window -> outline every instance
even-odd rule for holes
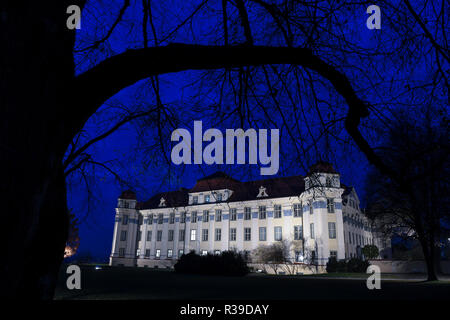
[[[311,239],[314,239],[315,238],[314,227],[314,223],[311,223],[310,226],[310,235]]]
[[[327,209],[328,213],[333,213],[335,212],[335,208],[334,201],[333,199],[327,199]]]
[[[181,223],[185,223],[186,221],[186,212],[182,212],[181,214],[180,221]]]
[[[250,220],[251,218],[251,208],[249,207],[245,207],[244,210],[244,219],[246,220]]]
[[[174,235],[174,230],[168,230],[168,241],[173,241]]]
[[[330,251],[330,257],[333,257],[337,259],[337,251]]]
[[[259,206],[259,219],[266,219],[266,206]]]
[[[198,204],[198,196],[193,196],[193,204]]]
[[[151,241],[152,235],[152,231],[147,231],[147,241]]]
[[[335,222],[328,222],[329,236],[330,239],[336,239],[336,226]]]
[[[314,213],[313,203],[312,201],[309,205],[309,209],[311,215],[312,214]]]
[[[125,255],[125,248],[119,248],[119,257],[124,257]]]
[[[151,215],[148,215],[147,223],[148,225],[152,225],[153,223],[153,214],[149,214]]]
[[[156,258],[160,258],[160,255],[161,251],[162,250],[158,249],[157,248],[155,256]]]
[[[145,253],[145,257],[147,258],[150,257],[150,249],[146,249]]]
[[[203,213],[203,222],[209,222],[209,212],[208,210],[204,210]]]
[[[215,241],[221,241],[221,230],[220,228],[216,228],[215,231]]]
[[[278,226],[276,227],[274,227],[274,240],[277,241],[281,241],[282,239],[282,227]]]
[[[350,231],[349,233],[349,242],[351,245],[352,241],[352,236]]]
[[[120,240],[122,241],[126,241],[127,235],[127,231],[123,230],[121,232]]]
[[[126,201],[124,201],[123,204],[124,204],[124,208],[129,208],[129,203]]]
[[[193,211],[191,215],[191,222],[193,223],[197,223],[197,211]]]
[[[167,254],[167,258],[172,258],[173,256],[173,250],[172,249],[168,249]]]
[[[332,181],[330,177],[327,177],[326,180],[326,187],[331,187],[332,185]]]
[[[139,215],[138,218],[138,225],[142,225],[143,221],[143,219],[142,215]]]
[[[137,241],[141,241],[142,237],[142,232],[139,230],[137,234]]]
[[[163,222],[163,214],[159,214],[158,217],[158,224],[162,224]]]
[[[294,204],[293,207],[293,213],[294,217],[301,217],[302,215],[302,208],[301,204]]]
[[[220,255],[221,254],[220,250],[215,250],[214,253],[216,255]]]
[[[251,228],[244,228],[244,241],[251,241]]]
[[[230,228],[230,241],[236,241],[236,228]]]
[[[161,241],[162,239],[162,230],[158,230],[157,233],[157,241]]]
[[[294,240],[301,240],[303,237],[303,229],[301,225],[297,225],[295,226],[294,227]]]
[[[208,251],[206,250],[202,250],[201,253],[201,255],[206,256],[208,253]]]
[[[208,229],[203,229],[202,232],[202,241],[208,241]]]
[[[175,213],[171,212],[173,213],[170,213],[169,218],[169,222],[170,224],[174,224],[175,220]]]
[[[179,230],[179,241],[184,241],[185,237],[185,230]]]
[[[280,218],[282,217],[281,206],[282,205],[274,205],[274,218]]]
[[[296,251],[294,252],[295,256],[295,262],[303,262],[303,256],[301,252],[302,251]]]
[[[216,196],[217,201],[222,201],[222,194],[221,193],[217,193]]]
[[[184,250],[183,249],[179,249],[178,252],[178,257],[180,257],[184,254]]]
[[[267,237],[266,227],[260,227],[259,230],[259,241],[266,241]]]
[[[210,195],[205,195],[204,197],[204,201],[205,203],[209,203],[210,201]]]
[[[216,210],[215,211],[215,221],[218,222],[222,221],[222,210],[218,209]]]
[[[196,229],[191,229],[190,238],[191,241],[196,241]]]
[[[139,257],[140,255],[140,251],[142,250],[138,249],[136,251],[136,257]]]
[[[237,209],[233,208],[234,209],[230,209],[230,220],[232,221],[236,221],[237,215]]]
[[[122,223],[123,225],[127,225],[128,223],[128,215],[123,215],[123,219]]]

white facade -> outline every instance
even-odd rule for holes
[[[144,203],[137,203],[132,193],[122,194],[116,211],[114,233],[110,263],[112,265],[160,267],[171,267],[182,254],[194,250],[201,254],[233,250],[249,254],[261,244],[270,244],[284,239],[291,244],[290,260],[297,262],[312,262],[324,266],[331,255],[344,259],[360,255],[360,249],[366,244],[374,244],[374,236],[367,220],[359,208],[359,200],[354,189],[341,186],[339,174],[335,173],[331,166],[321,172],[322,164],[305,177],[276,178],[252,182],[240,182],[220,173],[199,180],[194,188],[159,194]]]

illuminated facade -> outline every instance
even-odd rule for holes
[[[182,254],[194,250],[200,254],[217,253],[227,250],[235,250],[250,256],[252,251],[260,245],[265,245],[280,241],[289,243],[290,251],[289,256],[292,261],[325,265],[331,255],[340,259],[361,256],[361,248],[367,244],[381,245],[367,219],[359,207],[359,200],[354,188],[343,186],[340,182],[340,176],[330,164],[321,162],[315,165],[305,177],[297,176],[246,182],[241,182],[220,172],[198,180],[193,188],[157,194],[147,201],[138,203],[134,192],[126,191],[118,199],[110,264],[128,266],[171,267]]]

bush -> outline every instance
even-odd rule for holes
[[[181,273],[215,275],[242,276],[246,275],[249,271],[249,269],[245,261],[241,255],[232,251],[225,251],[218,255],[208,254],[204,256],[200,256],[193,251],[182,256],[174,266],[175,272]]]
[[[369,265],[369,262],[367,261],[356,258],[353,258],[347,261],[343,260],[339,260],[339,261],[334,257],[330,257],[326,267],[326,269],[328,273],[342,272],[353,272],[357,273],[366,272],[367,269]]]
[[[368,259],[374,259],[378,257],[379,255],[379,250],[377,246],[373,245],[367,245],[362,248],[362,252],[365,258]]]

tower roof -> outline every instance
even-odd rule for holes
[[[134,191],[130,190],[126,190],[124,191],[123,191],[119,197],[119,199],[123,199],[134,200],[138,199],[136,197],[136,193]]]
[[[324,173],[337,174],[332,164],[324,161],[318,161],[317,163],[311,166],[309,171],[307,175],[308,176],[314,173]]]

